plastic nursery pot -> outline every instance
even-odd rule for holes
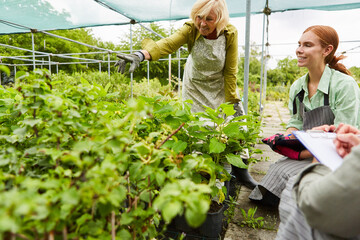
[[[197,235],[203,237],[215,238],[219,237],[222,231],[223,226],[224,212],[226,210],[226,206],[223,204],[221,204],[221,207],[214,212],[208,212],[207,215],[205,222],[199,227],[197,228],[193,228],[188,225],[186,221],[184,216],[179,216],[175,217],[174,222],[175,228],[179,231],[181,231],[191,235]],[[218,204],[215,202],[211,203],[214,204]]]

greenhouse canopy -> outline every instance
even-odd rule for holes
[[[138,22],[148,22],[185,19],[189,18],[190,9],[196,0],[91,0],[0,0],[1,5],[0,26],[0,34],[24,33],[32,30],[43,31],[112,25],[120,25],[129,24],[132,19]],[[277,0],[268,0],[268,5],[272,12],[281,12],[291,10],[311,9],[322,10],[342,10],[360,8],[360,1],[350,0]],[[246,0],[227,0],[229,10],[231,17],[241,17],[246,15]],[[251,3],[251,14],[257,14],[262,13],[267,1],[265,0],[253,0]]]

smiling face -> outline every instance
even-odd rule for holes
[[[195,23],[196,28],[198,29],[201,35],[206,36],[211,35],[209,34],[213,33],[216,28],[216,15],[212,9],[208,15],[209,16],[199,16],[201,15],[196,16]]]
[[[297,49],[296,48],[296,53],[298,60],[298,66],[300,67],[304,67],[311,68],[315,66],[320,66],[325,65],[325,58],[329,53],[327,48],[323,48],[320,43],[320,39],[318,38],[316,34],[311,31],[307,31],[309,32],[304,32],[299,41],[299,45]]]

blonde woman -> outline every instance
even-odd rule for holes
[[[191,21],[185,23],[177,32],[170,36],[156,42],[150,39],[143,40],[142,45],[143,50],[127,55],[121,54],[117,55],[120,59],[117,64],[120,72],[124,72],[126,63],[131,63],[129,72],[133,72],[138,67],[140,62],[144,60],[156,61],[161,57],[173,53],[186,43],[190,54],[187,60],[184,72],[182,97],[184,101],[189,99],[193,101],[192,112],[196,112],[203,111],[205,106],[215,109],[222,103],[229,102],[233,104],[236,111],[235,116],[239,116],[244,114],[243,107],[238,95],[236,85],[236,76],[238,69],[238,34],[236,28],[229,23],[229,14],[225,0],[197,0],[193,6],[190,15]],[[241,173],[241,181],[247,186],[251,188],[255,187],[256,183],[248,173],[246,169],[238,169]]]

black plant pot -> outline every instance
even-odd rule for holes
[[[224,212],[225,211],[227,207],[226,205],[222,205],[222,207],[216,212],[208,212],[207,215],[205,222],[200,226],[197,228],[193,228],[188,225],[184,216],[178,216],[174,218],[174,223],[176,230],[187,233],[187,234],[191,235],[195,235],[203,237],[215,238],[217,239],[221,234],[223,228]]]

